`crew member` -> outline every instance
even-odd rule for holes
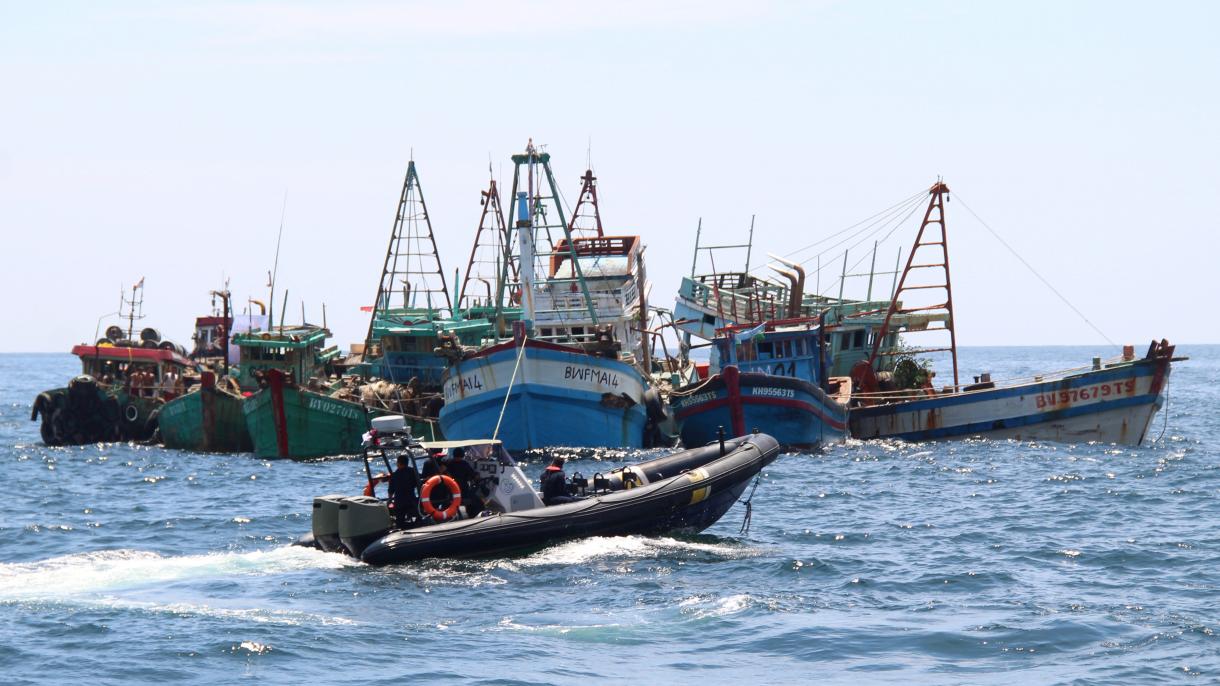
[[[483,508],[483,503],[476,493],[478,478],[477,473],[472,465],[464,459],[465,451],[463,447],[456,447],[452,450],[451,459],[445,464],[445,470],[458,484],[462,493],[463,506],[465,509],[467,518],[476,517]]]
[[[415,519],[418,514],[418,500],[417,489],[419,485],[419,478],[407,455],[399,455],[397,459],[396,468],[389,481],[388,492],[388,499],[393,502],[395,522],[399,528],[404,528],[408,519]]]
[[[541,478],[542,490],[542,499],[545,505],[554,505],[573,502],[577,499],[569,495],[566,477],[563,467],[565,461],[563,457],[557,456],[545,470]]]
[[[429,450],[428,458],[426,459],[422,468],[421,478],[424,482],[434,476],[445,472],[444,465],[440,462],[445,452],[437,447]]]

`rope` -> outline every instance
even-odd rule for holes
[[[1166,433],[1170,406],[1170,392],[1169,381],[1166,379],[1165,386],[1165,402],[1163,426],[1162,429],[1155,442],[1160,443]]]
[[[909,211],[896,223],[890,229],[877,243],[878,246],[885,243],[894,233],[898,228],[902,227],[915,212],[922,207],[922,203],[915,203],[910,206]],[[870,238],[885,228],[884,223],[873,232],[865,236],[844,251],[846,253],[864,243]],[[845,271],[854,272],[871,253],[867,252]],[[842,275],[818,293],[821,295],[831,290],[844,279]],[[817,269],[820,273],[821,266]]]
[[[746,513],[741,527],[739,531],[739,535],[748,535],[749,528],[751,523],[752,515],[752,499],[758,486],[762,476],[762,471],[760,470],[755,480],[749,496],[744,500],[738,501],[746,505]]]
[[[1112,346],[1118,345],[1095,325],[1045,278],[1039,273],[1011,246],[993,229],[967,205],[958,192],[957,199],[960,204],[1039,280],[1072,310],[1090,327]]]
[[[511,378],[505,396],[495,429],[493,432],[492,440],[496,440],[507,406],[516,377],[526,348],[527,336],[522,341]]]

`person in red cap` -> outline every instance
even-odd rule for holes
[[[545,505],[554,505],[573,502],[577,499],[568,494],[568,486],[563,467],[565,461],[563,457],[558,456],[553,459],[551,464],[545,469],[541,478],[542,492],[542,499]]]

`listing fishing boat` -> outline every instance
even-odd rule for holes
[[[647,318],[644,248],[638,236],[605,236],[599,222],[587,235],[576,235],[575,220],[584,202],[596,203],[595,178],[590,170],[584,175],[580,202],[567,222],[550,167],[550,154],[537,151],[531,143],[524,154],[514,155],[513,206],[516,217],[517,255],[504,255],[496,305],[502,310],[521,307],[521,319],[512,323],[512,338],[492,340],[479,349],[452,356],[444,376],[444,404],[439,417],[444,436],[457,440],[495,436],[513,451],[554,446],[639,448],[652,440],[652,430],[664,413],[664,405],[643,370],[650,369],[649,349],[642,334]],[[551,229],[563,231],[561,240],[552,241]],[[514,262],[520,282],[510,282]]]
[[[730,327],[714,340],[724,365],[718,373],[672,392],[670,398],[680,428],[683,445],[690,447],[703,445],[714,440],[728,429],[730,436],[742,436],[753,430],[764,429],[785,447],[816,449],[827,443],[843,442],[846,438],[851,386],[850,377],[827,377],[828,359],[824,346],[823,327],[819,319],[799,318],[764,323],[752,328]]]
[[[857,362],[869,359],[870,347],[880,330],[890,301],[873,299],[877,279],[892,272],[876,270],[877,246],[873,247],[868,273],[848,273],[848,250],[843,250],[843,269],[836,281],[839,287],[837,296],[824,295],[816,288],[808,288],[805,264],[768,253],[770,268],[783,278],[784,283],[755,274],[751,268],[754,225],[751,221],[747,242],[739,244],[701,245],[703,228],[701,220],[697,230],[691,274],[682,278],[673,313],[674,327],[683,334],[683,348],[687,350],[711,343],[723,332],[733,327],[752,327],[761,322],[812,318],[821,321],[829,376],[847,376]],[[899,350],[899,330],[926,327],[942,320],[944,315],[933,312],[897,313],[887,335],[880,338],[883,353]],[[745,251],[745,267],[740,271],[717,271],[715,257]],[[849,279],[866,277],[867,289],[862,300],[845,297],[845,286]],[[896,358],[884,353],[872,361],[877,372],[891,372]],[[710,365],[713,370],[720,366],[718,347],[712,345]],[[696,273],[705,254],[712,267],[710,272]],[[705,344],[692,344],[692,338],[701,339]],[[820,279],[822,269],[820,263],[816,271]],[[897,279],[897,267],[891,274]]]
[[[948,334],[948,346],[904,349],[893,374],[877,374],[871,362],[884,353],[875,342],[869,360],[858,363],[851,372],[856,389],[849,425],[854,438],[897,438],[907,440],[949,439],[975,436],[1024,440],[1083,441],[1137,445],[1144,441],[1160,406],[1173,362],[1188,359],[1174,356],[1174,347],[1165,340],[1154,341],[1143,358],[1135,358],[1133,346],[1125,346],[1121,357],[1108,361],[1096,356],[1090,366],[1038,375],[1031,379],[994,381],[985,373],[964,386],[959,380],[944,205],[950,189],[940,181],[929,190],[930,201],[880,332],[884,337],[891,329],[895,316],[913,312],[942,312],[944,325],[921,330]],[[952,364],[953,385],[935,389],[934,372],[916,355],[947,352]],[[902,303],[901,296],[905,293],[934,293],[932,304]],[[943,273],[943,279],[913,276],[922,270]]]
[[[82,373],[71,380],[68,386],[41,392],[32,405],[31,421],[41,420],[40,432],[44,443],[49,446],[74,445],[106,441],[150,439],[157,429],[156,410],[181,392],[181,379],[194,371],[195,363],[186,357],[183,347],[162,337],[157,329],[145,327],[136,334],[135,322],[143,318],[143,278],[132,289],[130,299],[124,293],[120,300],[119,316],[126,319],[126,328],[112,324],[95,343],[75,345],[71,352],[81,360]]]
[[[212,292],[213,299],[219,298],[222,303],[221,311],[196,319],[195,347],[191,357],[206,367],[184,392],[157,410],[157,421],[162,443],[165,447],[203,452],[250,452],[253,446],[242,407],[245,399],[243,391],[252,392],[258,388],[252,377],[247,376],[248,386],[243,390],[238,379],[230,375],[229,349],[234,320],[230,310],[230,292],[226,289]]]
[[[780,454],[779,445],[769,436],[758,434],[619,468],[607,475],[595,474],[591,480],[576,474],[568,486],[572,502],[546,506],[502,443],[491,439],[419,444],[401,430],[379,430],[366,442],[365,465],[369,480],[363,497],[323,496],[314,500],[312,534],[302,543],[352,555],[371,565],[397,564],[432,557],[458,558],[504,554],[580,537],[633,535],[690,534],[704,530],[720,519],[737,501],[751,481]],[[463,494],[449,486],[432,488],[429,483],[446,483],[441,475],[424,484],[420,498],[423,507],[397,528],[390,504],[371,495],[376,483],[369,461],[380,457],[388,470],[392,456],[405,455],[414,463],[426,451],[441,451],[461,449],[478,475],[476,494],[487,509],[473,518],[449,519],[448,512],[460,512],[450,504],[460,502]],[[441,519],[419,516],[429,511],[442,513]]]

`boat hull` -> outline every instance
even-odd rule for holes
[[[162,441],[167,448],[183,449],[201,452],[251,452],[253,445],[243,410],[244,398],[210,387],[203,387],[197,391],[186,394],[168,402],[159,411],[158,420]]]
[[[699,467],[678,475],[635,488],[617,491],[566,504],[398,531],[380,538],[363,551],[361,560],[374,565],[394,564],[432,557],[468,557],[492,555],[532,548],[574,538],[594,536],[688,534],[700,532],[718,521],[737,501],[752,479],[779,455],[780,447],[774,439],[765,435],[754,435],[743,441],[733,450]]]
[[[1093,441],[1137,446],[1145,439],[1161,402],[1161,395],[1169,375],[1172,349],[1167,354],[1059,378],[1014,386],[970,391],[852,409],[850,425],[852,436],[859,439],[896,438],[907,440],[935,440],[978,436],[983,437],[1072,442]]]
[[[570,347],[527,341],[523,350],[512,342],[494,347],[457,362],[446,371],[444,387],[445,404],[439,416],[442,431],[448,440],[478,439],[495,434],[510,452],[555,446],[640,448],[644,443],[647,418],[644,395],[647,386],[643,377],[633,366],[619,360],[592,355]]]
[[[259,457],[302,458],[355,454],[360,450],[362,434],[370,428],[369,419],[384,413],[366,410],[363,405],[329,397],[322,394],[285,383],[281,374],[268,373],[269,385],[244,400],[243,410],[254,451]]]
[[[718,439],[722,426],[726,436],[740,436],[755,430],[766,432],[784,446],[815,449],[825,444],[843,442],[847,436],[848,407],[813,384],[802,379],[751,372],[741,372],[734,366],[726,366],[721,373],[677,393],[670,400],[679,425],[683,444],[689,447],[702,445]]]
[[[157,427],[155,415],[164,402],[161,398],[134,394],[121,387],[107,387],[98,383],[91,377],[84,375],[74,378],[68,387],[47,390],[36,397],[32,407],[31,420],[41,419],[40,431],[44,444],[48,446],[77,445],[100,442],[119,441],[143,441],[152,437]]]

